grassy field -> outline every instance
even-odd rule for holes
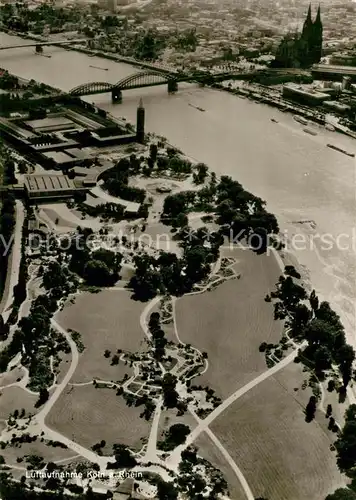
[[[24,376],[24,371],[22,368],[16,367],[14,369],[8,372],[3,372],[5,373],[0,374],[0,389],[5,386],[15,383],[18,379],[22,379]]]
[[[37,441],[32,443],[24,443],[19,446],[21,447],[7,447],[3,450],[1,450],[1,454],[5,459],[7,465],[18,465],[26,467],[26,462],[25,455],[37,455],[43,457],[45,462],[54,462],[68,459],[68,462],[77,455],[71,450],[58,447],[49,446],[37,439]],[[19,463],[16,462],[17,457],[23,458],[23,462]]]
[[[0,418],[5,419],[9,417],[10,413],[13,413],[15,409],[21,410],[23,407],[25,410],[27,415],[31,413],[35,414],[37,410],[36,410],[34,406],[38,398],[37,396],[31,394],[19,387],[13,387],[0,390]]]
[[[65,328],[80,332],[85,349],[80,356],[78,367],[71,382],[75,383],[90,381],[94,378],[105,380],[120,380],[125,374],[132,375],[132,369],[122,364],[111,366],[110,359],[104,358],[104,352],[107,348],[113,355],[119,349],[135,352],[145,350],[144,333],[140,326],[140,316],[146,304],[130,300],[131,292],[116,290],[105,290],[97,293],[84,292],[76,298],[75,303],[67,306],[57,316],[58,323]]]
[[[255,496],[270,498],[274,500],[321,500],[330,492],[345,484],[345,479],[337,470],[335,454],[330,449],[332,436],[324,431],[316,420],[306,424],[304,413],[304,405],[312,394],[310,389],[301,390],[304,377],[298,365],[290,365],[276,376],[266,380],[249,392],[225,411],[210,427],[224,445],[244,474]]]
[[[180,339],[208,353],[209,369],[204,375],[195,379],[195,383],[208,384],[222,397],[226,397],[257,376],[266,369],[265,356],[258,351],[262,341],[275,342],[281,338],[282,323],[274,321],[272,304],[264,302],[264,296],[273,289],[280,273],[273,256],[258,256],[249,251],[235,250],[232,254],[239,259],[235,270],[241,274],[241,278],[227,281],[211,291],[184,297],[178,300],[176,306],[176,316],[178,332]]]
[[[112,389],[95,389],[93,385],[79,387],[67,387],[48,415],[46,421],[48,426],[60,432],[81,445],[88,448],[104,439],[107,444],[105,452],[111,453],[111,448],[114,443],[124,444],[134,448],[141,449],[141,438],[148,437],[150,424],[139,416],[143,408],[128,407],[122,397],[116,396],[116,391]]]

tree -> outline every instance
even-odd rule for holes
[[[335,357],[337,362],[338,362],[341,374],[342,374],[344,385],[346,387],[351,379],[352,373],[352,368],[353,362],[355,358],[355,352],[351,345],[346,344],[342,346],[337,352]]]
[[[203,184],[208,174],[208,167],[206,164],[202,163],[198,163],[195,167],[195,171],[193,174],[193,180],[195,184]]]
[[[316,410],[316,403],[317,401],[315,396],[311,396],[305,410],[305,418],[306,422],[310,422],[314,419]]]
[[[179,445],[185,442],[187,436],[190,432],[190,429],[188,425],[178,423],[173,425],[169,428],[168,433],[166,439],[172,446],[173,448],[170,449],[172,449]]]
[[[319,304],[319,300],[316,294],[315,290],[312,290],[311,295],[310,293],[309,301],[313,311],[315,312],[318,308]]]
[[[43,405],[49,398],[49,393],[47,389],[45,388],[41,388],[39,393],[39,397],[35,405],[36,407],[37,408]]]
[[[166,373],[162,380],[162,387],[165,407],[172,408],[176,407],[178,400],[178,394],[175,389],[177,381],[176,377],[170,373]]]
[[[337,463],[340,471],[348,473],[350,471],[355,467],[356,463],[356,405],[352,403],[345,413],[345,424],[335,444],[337,452]]]
[[[157,495],[159,500],[176,500],[178,497],[178,493],[175,488],[173,484],[169,482],[165,482],[164,480],[160,479],[158,479],[157,486]]]
[[[327,406],[326,414],[326,418],[329,418],[332,413],[332,406],[333,405],[329,404]]]
[[[356,493],[348,488],[338,488],[334,493],[327,496],[325,500],[356,500]]]
[[[157,144],[153,143],[150,146],[150,157],[154,163],[156,162],[158,149]]]
[[[90,260],[86,265],[84,271],[84,277],[88,285],[99,286],[107,286],[112,284],[112,274],[109,269],[107,265],[103,262],[99,260]]]
[[[113,464],[109,463],[107,468],[131,468],[135,466],[137,462],[135,458],[130,451],[125,445],[120,444],[116,444],[112,447],[114,448],[114,453],[116,462]]]

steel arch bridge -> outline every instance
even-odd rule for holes
[[[131,75],[120,80],[119,82],[112,84],[105,82],[93,82],[80,85],[72,89],[69,93],[74,96],[81,96],[98,94],[110,92],[120,92],[124,90],[161,85],[167,85],[173,89],[178,80],[172,75],[155,71],[145,71]]]

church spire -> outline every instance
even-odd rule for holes
[[[306,18],[303,26],[302,35],[307,38],[309,37],[311,28],[312,28],[313,24],[311,12],[311,2],[309,5],[307,16]]]
[[[309,5],[307,17],[306,22],[310,23],[311,21],[312,23],[311,8],[311,2]],[[319,4],[319,8],[320,10],[320,6]]]
[[[316,18],[314,24],[318,24],[320,25],[322,24],[321,21],[321,13],[320,4],[319,4]]]

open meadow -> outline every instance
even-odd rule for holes
[[[310,388],[300,389],[304,378],[299,365],[290,365],[276,375],[264,381],[235,402],[220,416],[214,421],[210,428],[220,440],[242,471],[255,496],[269,498],[276,500],[321,500],[331,491],[346,484],[346,480],[337,469],[335,453],[330,450],[332,435],[324,430],[316,419],[309,423],[305,423],[304,406],[312,393]],[[298,386],[298,391],[293,390]]]
[[[120,349],[124,351],[136,352],[145,350],[145,337],[140,325],[140,316],[146,304],[132,300],[130,292],[125,290],[104,290],[98,293],[85,292],[76,297],[74,304],[68,304],[57,316],[58,323],[64,328],[79,332],[85,348],[80,355],[78,366],[71,381],[73,383],[87,382],[95,379],[113,381],[122,379],[125,374],[132,376],[132,369],[120,361],[118,365],[112,366],[110,359],[104,357],[105,350],[109,350],[112,356]]]
[[[8,387],[10,388],[0,389],[0,418],[7,419],[12,412],[16,409],[20,410],[25,409],[26,415],[27,416],[30,414],[34,414],[38,411],[35,408],[35,404],[38,399],[38,396],[30,393],[19,387]]]
[[[0,390],[8,385],[13,384],[22,379],[24,375],[24,371],[23,368],[19,367],[14,367],[13,369],[7,372],[3,372],[0,376]]]
[[[26,466],[26,456],[31,455],[36,455],[44,458],[44,462],[70,462],[72,458],[77,456],[72,450],[59,447],[53,447],[38,439],[34,442],[30,443],[23,443],[18,446],[8,446],[3,450],[1,450],[1,454],[4,458],[7,465],[21,465]],[[18,457],[24,460],[20,463],[16,462]]]
[[[122,396],[116,396],[116,390],[103,388],[97,389],[91,384],[86,386],[72,387],[68,386],[51,410],[46,419],[46,424],[51,428],[61,433],[83,446],[89,448],[102,440],[106,440],[106,450],[110,455],[113,443],[124,444],[140,451],[142,446],[141,438],[147,438],[149,433],[150,425],[146,420],[139,417],[143,407],[127,406]]]
[[[226,281],[211,291],[185,296],[176,301],[176,317],[178,333],[182,342],[189,343],[208,354],[209,368],[204,375],[196,378],[194,382],[204,385],[208,385],[215,390],[220,397],[226,397],[266,370],[265,355],[259,352],[259,345],[263,342],[278,342],[282,334],[282,323],[273,319],[273,305],[264,301],[265,295],[271,292],[281,273],[273,256],[255,254],[250,251],[236,249],[228,256],[233,255],[238,261],[234,267],[237,273],[241,274],[241,278]]]

